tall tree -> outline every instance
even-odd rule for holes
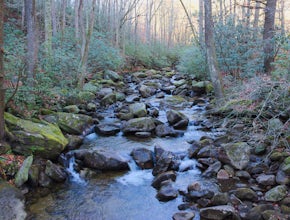
[[[198,21],[199,29],[199,42],[201,43],[203,42],[204,24],[204,13],[203,0],[199,0],[199,17]]]
[[[212,1],[210,0],[204,0],[205,23],[205,36],[206,54],[208,66],[208,68],[210,76],[214,89],[215,96],[218,104],[222,102],[223,96],[223,92],[222,88],[221,77],[218,68],[216,53],[214,42],[214,31],[212,13]]]
[[[45,44],[46,68],[49,69],[50,69],[52,64],[52,36],[53,32],[52,25],[52,18],[51,14],[52,8],[52,2],[55,0],[46,0],[45,3],[45,39],[44,46]]]
[[[272,68],[271,64],[274,60],[274,49],[275,43],[274,45],[275,26],[274,28],[275,22],[275,14],[276,10],[277,0],[267,0],[265,11],[264,30],[263,29],[264,53],[264,71],[269,74],[272,70]]]
[[[255,7],[254,21],[253,26],[255,28],[257,28],[259,23],[260,8],[260,6],[261,2],[257,1]]]
[[[4,59],[4,46],[3,35],[4,17],[4,0],[0,0],[0,141],[3,140],[4,136],[4,118],[5,100],[5,96],[4,79],[5,75],[4,68],[4,63],[3,65]]]
[[[27,75],[28,79],[32,80],[34,77],[35,72],[37,64],[37,55],[38,51],[37,40],[36,17],[36,15],[35,0],[25,0],[25,13],[27,33],[27,60],[26,58],[27,66]]]

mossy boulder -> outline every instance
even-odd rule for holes
[[[9,132],[12,143],[12,150],[17,153],[24,155],[37,155],[44,158],[52,159],[56,159],[64,149],[68,142],[57,125],[42,121],[42,123],[37,123],[26,120],[16,117],[9,113],[5,113],[4,115],[6,126]]]
[[[117,82],[123,79],[122,78],[117,72],[116,72],[109,70],[105,70],[104,75],[104,79],[111,80],[115,82]]]
[[[47,121],[51,123],[55,123],[60,127],[62,131],[69,134],[80,135],[81,135],[85,128],[90,125],[94,123],[92,117],[85,115],[81,114],[77,114],[61,112],[57,112],[57,113],[50,115],[46,116],[44,119]]]
[[[33,160],[33,156],[32,155],[28,157],[24,160],[24,161],[22,165],[16,175],[15,181],[15,185],[18,187],[19,187],[25,183],[28,179],[29,170],[32,164]]]

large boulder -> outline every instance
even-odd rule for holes
[[[140,132],[152,132],[155,128],[156,126],[154,122],[154,119],[150,117],[140,117],[142,118],[137,118],[131,119],[128,121],[123,122],[122,126],[122,130],[124,133],[124,134]]]
[[[69,134],[80,135],[83,133],[83,132],[88,126],[93,124],[93,120],[92,117],[85,115],[81,114],[77,114],[61,112],[57,112],[57,113],[45,116],[44,119],[49,122],[51,123],[55,123],[60,127],[62,131]]]
[[[51,159],[56,159],[64,149],[67,144],[68,144],[68,140],[64,136],[58,126],[49,123],[44,121],[40,123],[35,123],[28,120],[21,119],[12,115],[8,113],[5,113],[5,119],[6,125],[9,131],[9,135],[12,142],[12,150],[17,153],[25,155],[33,154],[44,158]]]
[[[218,155],[220,160],[225,163],[228,163],[235,168],[239,170],[244,170],[242,169],[246,168],[250,161],[250,152],[251,148],[250,147],[247,143],[243,142],[240,142],[236,143],[231,143],[222,145],[221,151],[222,150],[224,154],[221,154],[221,153]]]
[[[13,219],[18,220],[23,220],[25,219],[27,215],[25,211],[24,197],[21,192],[21,191],[11,185],[4,182],[5,181],[0,181],[0,207],[1,207],[0,211],[0,215],[2,220],[9,220]]]
[[[145,103],[135,103],[130,105],[129,106],[129,110],[134,116],[135,117],[139,118],[140,117],[145,117],[147,115],[147,111]]]
[[[119,155],[116,155],[116,152],[107,151],[101,150],[80,150],[75,152],[76,159],[82,160],[85,167],[86,167],[99,170],[108,171],[129,170],[128,162],[128,158],[125,158]]]
[[[176,129],[185,128],[188,126],[189,120],[184,114],[175,110],[170,110],[166,112],[166,116],[169,123],[171,125]]]

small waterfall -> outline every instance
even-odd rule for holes
[[[70,181],[75,183],[82,184],[82,185],[86,184],[86,181],[80,177],[79,173],[75,171],[74,167],[75,163],[75,158],[72,154],[68,154],[67,156],[66,154],[68,162],[67,169],[66,169],[68,172],[70,177]]]

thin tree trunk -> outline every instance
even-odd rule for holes
[[[67,0],[62,0],[61,11],[61,34],[63,38],[64,34],[64,33],[66,25],[66,14]]]
[[[262,4],[260,2],[256,2],[255,11],[254,20],[253,27],[256,28],[258,27],[259,23],[260,8],[260,4]]]
[[[4,68],[4,42],[3,38],[4,18],[4,0],[0,0],[0,140],[1,142],[4,138],[5,126],[4,118],[5,102],[5,96],[4,79],[5,75]]]
[[[274,45],[275,26],[274,28],[275,20],[275,16],[277,0],[267,0],[267,2],[265,12],[264,31],[263,30],[264,50],[264,69],[266,73],[270,73],[272,71],[272,67],[271,64],[274,60],[274,49],[275,43]]]
[[[223,18],[223,4],[222,0],[219,0],[219,20],[222,24],[223,22],[224,19]]]
[[[46,0],[45,3],[45,43],[44,41],[45,46],[46,64],[47,71],[51,69],[52,61],[52,24],[51,9],[51,4],[53,0]]]
[[[199,42],[202,43],[204,39],[203,32],[204,34],[204,13],[203,0],[199,0],[199,18],[198,22],[199,26]]]
[[[84,48],[82,54],[81,60],[80,71],[81,71],[78,84],[79,88],[82,88],[84,83],[85,77],[86,76],[87,64],[89,48],[90,41],[94,26],[95,16],[96,0],[93,0],[92,5],[92,7],[89,18],[89,26],[87,31],[86,36],[84,40],[85,41]]]
[[[211,0],[204,0],[205,18],[205,35],[206,53],[208,68],[210,76],[214,89],[215,96],[217,100],[217,104],[221,104],[221,103],[223,99],[223,92],[222,88],[221,77],[219,72],[217,63],[216,52],[214,44],[214,30],[212,16],[212,4]]]
[[[31,86],[33,85],[33,80],[35,72],[37,65],[37,54],[38,50],[37,43],[37,38],[36,21],[36,17],[35,0],[25,0],[25,11],[26,17],[27,37],[27,60],[26,58],[27,66],[27,72],[28,72],[27,76],[30,82]]]
[[[51,11],[52,27],[52,33],[53,37],[56,37],[57,33],[57,18],[56,13],[55,0],[51,0]]]
[[[284,10],[285,6],[285,0],[281,0],[281,9],[280,7],[281,19],[280,17],[281,21],[281,35],[284,36],[285,36],[285,8]]]
[[[250,9],[251,0],[249,0],[247,1],[247,5],[246,20],[246,25],[248,28],[250,24],[251,12],[251,7]]]
[[[74,12],[75,14],[74,19],[75,35],[76,40],[78,41],[80,37],[79,28],[79,3],[80,5],[79,0],[75,0],[74,5]]]

